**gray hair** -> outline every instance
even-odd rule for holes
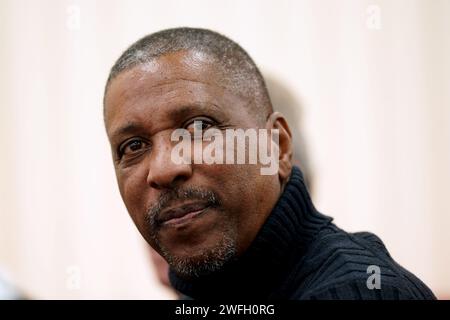
[[[259,112],[263,111],[264,120],[272,111],[272,108],[264,79],[261,73],[255,63],[245,50],[235,42],[228,38],[216,32],[205,29],[183,27],[164,30],[148,35],[139,40],[133,44],[120,56],[111,69],[105,88],[105,96],[111,82],[119,74],[136,66],[146,64],[159,57],[168,54],[180,51],[188,51],[190,50],[208,55],[221,75],[221,85],[235,93],[251,99]]]

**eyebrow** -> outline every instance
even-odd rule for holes
[[[129,122],[124,126],[116,130],[113,135],[120,135],[125,134],[138,130],[140,127],[137,123],[133,122]]]
[[[182,106],[171,112],[171,116],[174,118],[182,118],[186,116],[193,111],[193,109],[199,110],[203,111],[212,109],[215,113],[221,110],[221,108],[215,104],[193,103],[195,104],[187,104]],[[121,127],[120,127],[112,132],[111,137],[115,138],[142,130],[142,126],[135,122],[129,122]]]
[[[113,132],[111,136],[113,137],[117,137],[123,135],[124,135],[135,132],[141,129],[141,126],[134,122],[128,122],[127,124],[117,129]]]
[[[194,104],[189,104],[183,105],[179,107],[171,112],[171,116],[174,118],[182,118],[187,116],[194,111],[200,111],[202,112],[211,111],[215,113],[221,110],[217,105],[210,103],[206,104],[202,103],[192,103]]]

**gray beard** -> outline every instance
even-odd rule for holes
[[[211,248],[209,248],[198,254],[190,257],[181,258],[174,255],[159,241],[157,233],[158,227],[156,222],[156,218],[161,211],[163,207],[173,199],[198,199],[207,200],[210,205],[217,208],[221,202],[217,195],[211,191],[201,189],[193,188],[177,189],[163,194],[155,205],[149,209],[145,219],[149,227],[149,232],[153,241],[156,245],[156,249],[168,263],[172,270],[180,276],[186,278],[193,278],[208,275],[219,270],[228,262],[234,259],[237,251],[236,247],[237,231],[232,224],[223,231],[223,237]]]
[[[228,232],[225,232],[220,242],[219,242],[213,247],[202,252],[198,255],[186,258],[181,258],[173,255],[168,251],[157,240],[156,242],[160,250],[161,254],[168,263],[170,267],[175,273],[181,277],[190,279],[191,278],[196,278],[212,274],[222,269],[224,265],[233,260],[236,256],[236,239],[235,235]]]

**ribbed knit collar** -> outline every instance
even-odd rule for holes
[[[204,299],[208,300],[241,298],[260,299],[276,299],[283,283],[291,272],[295,262],[299,261],[308,244],[320,228],[331,222],[331,218],[323,215],[315,209],[305,185],[303,176],[299,168],[294,167],[289,180],[283,192],[271,213],[258,233],[254,241],[243,255],[214,274],[188,281],[180,278],[173,272],[169,272],[170,282],[175,289],[184,294],[195,299]]]

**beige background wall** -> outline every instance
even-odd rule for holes
[[[103,88],[109,69],[122,50],[143,35],[166,27],[183,26],[207,27],[224,33],[242,44],[265,72],[288,87],[302,104],[302,119],[292,119],[305,133],[315,178],[315,199],[319,210],[334,217],[340,226],[349,230],[370,230],[380,235],[395,258],[420,277],[441,297],[450,297],[450,231],[450,37],[450,0],[240,1],[208,1],[0,0],[0,198],[0,265],[31,296],[39,298],[166,298],[171,296],[155,281],[144,245],[122,204],[116,185],[101,113]]]

